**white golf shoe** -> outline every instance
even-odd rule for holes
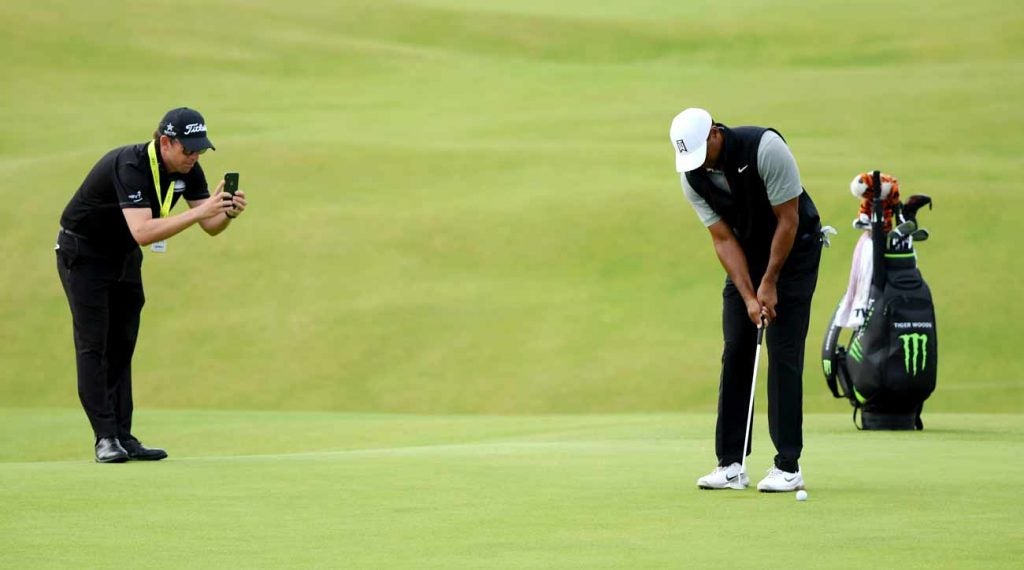
[[[697,486],[701,489],[745,489],[749,484],[749,476],[744,472],[741,473],[741,463],[732,463],[731,465],[717,467],[709,474],[698,479]]]
[[[800,470],[794,473],[784,471],[773,466],[768,472],[767,476],[758,483],[757,489],[762,492],[790,492],[804,489],[804,481]]]

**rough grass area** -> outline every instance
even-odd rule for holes
[[[936,207],[920,216],[933,237],[919,248],[920,263],[935,295],[940,343],[939,388],[929,408],[953,412],[1024,411],[1024,367],[1012,332],[1023,319],[1015,247],[1024,143],[1024,13],[996,0],[972,2],[787,1],[473,2],[462,0],[244,2],[175,0],[148,3],[11,0],[0,6],[0,124],[0,236],[0,404],[75,407],[70,319],[50,252],[61,210],[93,163],[113,146],[146,140],[166,108],[186,104],[203,110],[217,149],[201,159],[210,177],[237,170],[253,206],[228,233],[211,240],[195,228],[171,240],[167,255],[146,255],[147,302],[136,360],[136,398],[147,407],[483,413],[714,411],[720,351],[719,300],[722,274],[706,233],[681,195],[666,136],[671,117],[684,106],[703,105],[725,123],[773,125],[786,135],[825,221],[842,231],[824,258],[808,341],[807,408],[830,413],[846,408],[827,395],[815,357],[832,309],[845,288],[856,232],[849,228],[858,206],[846,188],[856,172],[879,167],[900,177],[904,194],[929,193]],[[188,22],[188,42],[169,39],[167,22]]]

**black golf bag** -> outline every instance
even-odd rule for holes
[[[823,369],[827,384],[835,398],[847,398],[853,407],[854,425],[859,410],[863,418],[858,429],[875,430],[923,430],[921,415],[924,402],[935,389],[937,374],[937,329],[931,294],[917,267],[912,241],[884,236],[881,194],[876,191],[871,216],[873,252],[873,267],[867,314],[863,323],[851,336],[848,347],[839,345],[840,327],[831,321],[823,342]],[[881,188],[880,172],[874,171],[874,188]]]

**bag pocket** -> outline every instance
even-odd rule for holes
[[[900,408],[915,409],[934,391],[937,375],[937,340],[934,309],[929,298],[925,296],[896,295],[887,304],[888,338],[885,370],[883,376],[883,387],[891,396],[886,399],[893,405]]]

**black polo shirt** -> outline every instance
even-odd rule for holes
[[[125,254],[138,246],[129,229],[125,218],[121,210],[127,208],[149,208],[154,218],[160,217],[160,207],[154,186],[146,143],[115,148],[100,159],[88,174],[63,211],[60,222],[61,227],[85,237],[95,249],[114,256]],[[174,186],[172,208],[181,197],[187,200],[201,200],[209,197],[208,185],[203,170],[198,162],[187,174],[166,172],[158,146],[156,154],[159,166],[161,193],[166,192],[167,186],[173,182]]]

